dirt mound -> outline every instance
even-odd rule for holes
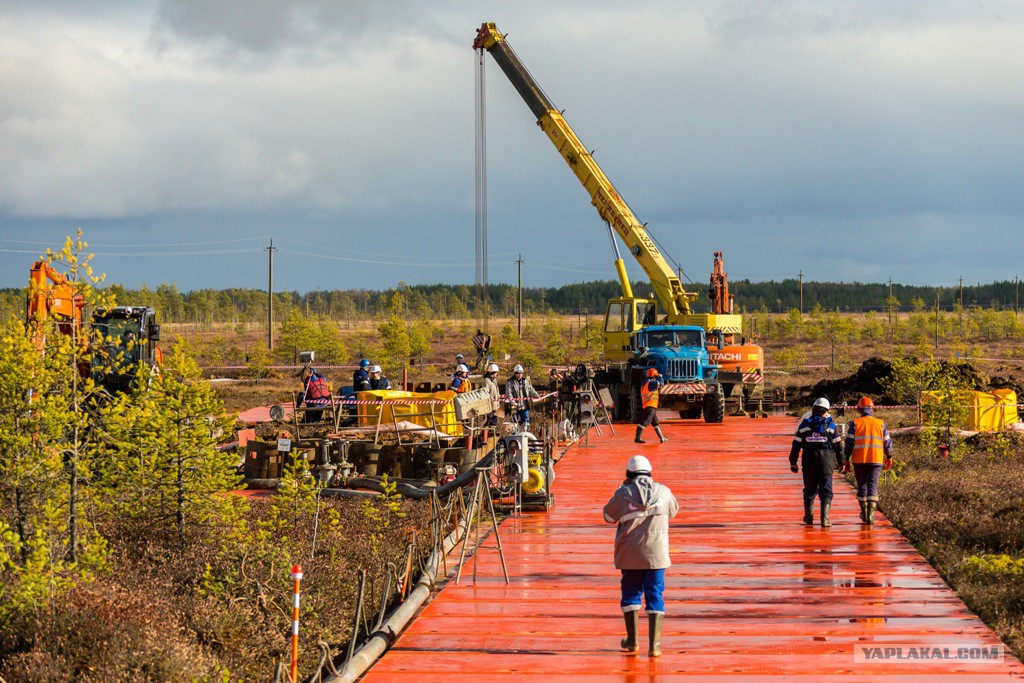
[[[845,400],[849,403],[855,403],[862,395],[881,396],[885,390],[880,381],[890,376],[892,369],[892,363],[882,358],[873,357],[864,361],[855,373],[847,377],[834,379],[827,379],[805,388],[803,393],[795,398],[794,403],[801,405],[810,405],[816,398],[824,396],[834,403],[840,403]]]
[[[886,395],[882,382],[892,374],[892,362],[879,357],[873,357],[864,361],[855,373],[843,378],[822,380],[811,386],[803,388],[793,401],[795,405],[809,405],[817,398],[823,396],[827,398],[834,404],[845,401],[853,405],[861,396],[868,395],[881,405],[893,405],[897,403]],[[945,360],[940,362],[943,373],[949,373],[955,376],[967,386],[974,390],[987,391],[999,388],[1008,388],[1016,390],[1019,396],[1024,388],[1024,382],[1011,377],[989,377],[970,362]]]

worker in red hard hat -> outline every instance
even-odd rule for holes
[[[849,422],[845,446],[845,453],[852,463],[857,483],[857,496],[861,511],[860,515],[861,521],[868,525],[873,525],[873,517],[878,501],[878,483],[882,469],[889,470],[892,465],[893,444],[884,421],[873,416],[874,403],[870,397],[865,396],[858,401],[857,406],[860,416]],[[843,470],[849,472],[849,464]]]
[[[662,433],[657,415],[659,404],[660,388],[664,384],[657,369],[652,367],[647,369],[644,381],[640,389],[640,395],[642,411],[641,416],[636,428],[635,443],[643,444],[642,433],[646,426],[652,425],[661,443],[666,443],[667,439]]]
[[[630,457],[626,467],[626,479],[604,507],[603,514],[605,522],[617,524],[614,552],[614,564],[621,572],[621,597],[620,604],[625,620],[626,636],[619,644],[628,653],[638,653],[639,647],[637,635],[642,597],[646,605],[649,625],[649,653],[652,658],[660,656],[660,641],[665,608],[663,594],[665,586],[665,570],[671,566],[669,551],[669,520],[678,513],[679,505],[669,488],[653,480],[651,462],[641,454]]]

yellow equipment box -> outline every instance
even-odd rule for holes
[[[381,390],[356,393],[358,422],[360,427],[374,427],[379,424],[385,426],[404,421],[430,429],[434,428],[451,436],[462,436],[464,432],[461,422],[456,418],[453,401],[456,392],[446,390],[432,393],[421,393],[393,390]]]
[[[992,431],[1002,429],[1008,425],[1019,420],[1019,416],[1017,408],[1017,395],[1013,390],[1005,389],[998,389],[991,392],[972,391],[963,393],[961,398],[957,398],[966,402],[968,406],[967,416],[961,427],[966,430],[977,431]],[[936,392],[922,392],[922,404],[939,403],[939,398]]]

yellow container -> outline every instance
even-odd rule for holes
[[[1019,419],[1016,394],[1013,390],[1005,389],[1000,389],[990,392],[970,391],[958,396],[956,400],[962,400],[968,407],[967,417],[961,427],[966,430],[977,431],[990,431],[999,430]],[[939,402],[939,396],[934,392],[923,392],[922,403],[926,404]]]
[[[446,391],[430,393],[422,393],[392,390],[359,392],[356,396],[359,427],[375,427],[379,424],[383,427],[404,421],[428,428],[435,428],[442,432],[451,436],[463,436],[462,422],[456,419],[453,401],[456,392]]]

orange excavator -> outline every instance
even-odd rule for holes
[[[84,298],[80,293],[76,293],[73,286],[64,275],[52,268],[46,260],[39,260],[34,263],[30,271],[26,321],[37,346],[42,350],[45,345],[46,320],[52,319],[60,333],[77,339],[81,336],[83,320]]]
[[[79,370],[83,377],[91,375],[102,386],[111,392],[129,391],[142,366],[157,367],[162,364],[162,351],[156,343],[160,338],[160,326],[157,322],[155,311],[147,306],[120,306],[94,309],[91,318],[92,344],[84,329],[85,296],[75,291],[74,284],[44,260],[38,260],[31,267],[26,312],[28,329],[41,353],[45,350],[47,329],[50,321],[59,333],[70,337],[80,344],[88,361],[80,366]]]

